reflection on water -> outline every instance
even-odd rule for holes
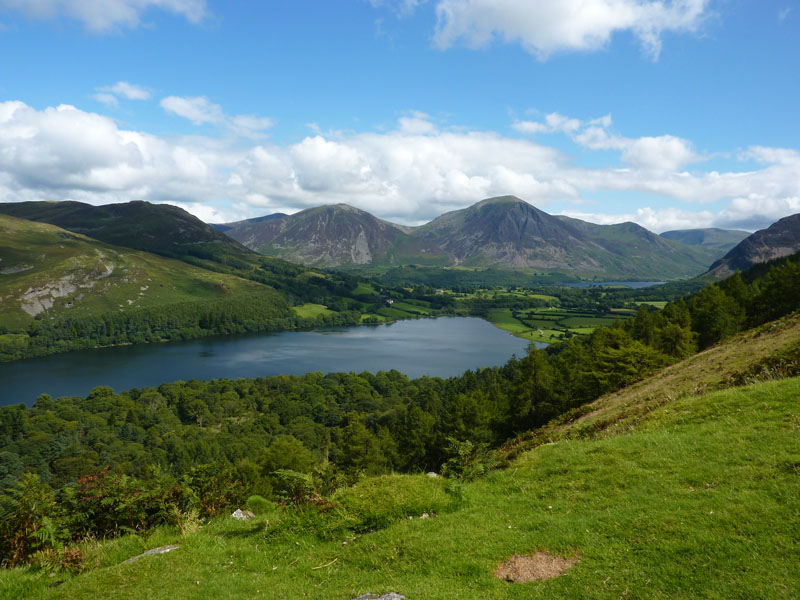
[[[364,326],[306,331],[219,337],[178,343],[131,346],[82,351],[0,365],[0,406],[22,402],[31,405],[42,392],[54,397],[69,395],[85,396],[97,385],[109,385],[118,391],[179,380],[225,378],[249,378],[281,374],[301,374],[313,371],[373,372],[395,369],[412,377],[429,376],[450,377],[469,369],[504,364],[513,354],[523,356],[529,344],[477,318],[440,318],[402,321],[387,325]]]

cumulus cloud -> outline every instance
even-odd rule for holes
[[[559,0],[555,2],[548,0],[439,0],[436,7],[437,21],[434,43],[443,50],[460,42],[472,48],[487,46],[497,37],[507,43],[519,43],[527,51],[542,60],[559,51],[593,51],[605,47],[615,33],[628,31],[636,35],[648,56],[657,59],[661,49],[661,36],[666,32],[693,32],[698,29],[707,13],[708,0]]]
[[[542,134],[563,133],[569,136],[578,144],[591,150],[620,150],[622,158],[630,166],[638,169],[654,171],[675,171],[690,163],[701,161],[701,156],[694,152],[691,142],[671,135],[649,136],[631,139],[609,132],[612,122],[611,116],[607,115],[584,122],[555,113],[546,115],[544,122],[528,121],[517,121],[512,124],[513,129],[525,134]]]
[[[9,10],[21,13],[30,18],[43,19],[54,19],[62,16],[82,22],[88,30],[97,33],[105,33],[118,28],[137,28],[140,24],[144,13],[153,8],[178,15],[193,23],[201,22],[208,14],[206,0],[0,0],[0,9]]]
[[[209,124],[222,127],[239,136],[253,138],[262,136],[264,131],[274,125],[270,118],[247,115],[228,116],[223,112],[222,107],[209,101],[206,97],[186,97],[170,96],[161,100],[160,105],[168,112],[186,118],[196,125],[202,125]]]
[[[752,147],[738,156],[751,170],[724,172],[690,172],[652,168],[629,157],[623,167],[590,168],[575,164],[560,151],[529,139],[505,136],[498,133],[446,127],[433,128],[401,119],[433,124],[420,112],[401,117],[395,128],[385,132],[314,133],[295,143],[282,145],[262,141],[243,146],[240,139],[201,136],[169,138],[121,128],[113,119],[67,105],[37,110],[21,102],[1,102],[0,107],[0,201],[72,199],[98,204],[138,199],[178,204],[206,219],[233,220],[281,211],[290,212],[317,205],[344,202],[388,219],[413,225],[493,195],[514,194],[548,211],[555,205],[581,206],[585,211],[594,192],[644,195],[681,203],[676,207],[643,208],[628,214],[606,214],[601,210],[568,214],[597,222],[635,221],[653,230],[716,225],[749,229],[760,228],[783,216],[800,211],[800,153],[791,149]],[[607,132],[611,119],[587,121],[574,128],[569,117],[545,119],[542,125],[578,136],[593,127],[605,132],[609,139],[627,139]],[[209,103],[175,103],[173,107],[202,124],[233,120]],[[677,154],[674,165],[684,160],[679,147],[668,140],[662,153]],[[631,152],[638,146],[633,142],[619,151]],[[245,128],[261,124],[238,123]]]
[[[689,229],[710,227],[714,226],[717,215],[710,211],[691,211],[672,207],[664,209],[654,209],[650,207],[643,207],[631,213],[611,214],[580,211],[565,211],[561,214],[599,224],[614,224],[626,222],[633,222],[658,233],[676,229]]]
[[[581,211],[562,211],[564,215],[600,224],[613,224],[625,222],[633,222],[657,233],[679,229],[690,229],[714,227],[750,231],[766,228],[780,218],[800,212],[800,196],[785,198],[770,198],[758,195],[735,198],[724,209],[717,213],[707,210],[690,210],[673,207],[655,209],[651,207],[644,207],[630,213],[605,213]]]

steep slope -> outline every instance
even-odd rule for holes
[[[548,270],[565,270],[582,272],[600,270],[601,264],[585,252],[574,252],[578,248],[585,248],[587,240],[574,227],[512,196],[487,199],[465,209],[446,213],[414,231],[414,236],[445,251],[455,263],[467,266],[497,266],[507,268],[534,268]]]
[[[797,253],[800,249],[800,213],[781,219],[767,228],[756,232],[746,238],[731,250],[722,258],[713,264],[705,275],[711,278],[724,278],[737,271],[746,269],[750,266]]]
[[[80,233],[104,242],[182,259],[189,258],[221,262],[232,259],[251,261],[258,260],[254,253],[177,206],[165,204],[153,204],[141,201],[95,206],[73,201],[56,202],[38,202],[0,203],[0,213],[24,219],[48,223],[76,233]]]
[[[263,218],[226,225],[226,233],[250,248],[300,264],[343,267],[378,267],[412,265],[519,270],[547,273],[560,272],[573,277],[600,278],[651,278],[664,279],[694,276],[706,269],[716,255],[703,247],[692,247],[660,237],[632,223],[607,226],[595,225],[575,219],[550,215],[513,196],[504,196],[484,200],[468,208],[447,213],[422,226],[408,227],[388,223],[358,209],[344,205],[319,207],[281,218]]]
[[[265,286],[233,276],[213,272],[149,253],[111,245],[51,225],[0,215],[0,324],[12,330],[20,328],[37,316],[81,315],[162,305],[185,301],[215,300],[236,294],[250,294],[265,290]]]
[[[535,433],[532,438],[534,445],[569,438],[603,437],[631,430],[650,413],[686,397],[725,389],[752,382],[800,375],[800,314],[795,314],[744,332],[659,371],[647,379],[605,396],[579,409],[581,416],[569,415],[569,419],[559,419],[548,427]]]
[[[344,204],[311,208],[289,216],[274,219],[274,215],[230,224],[226,234],[250,248],[271,256],[275,256],[301,264],[328,267],[333,267],[391,262],[390,252],[399,237],[403,235],[403,228],[381,220],[366,212]]]
[[[730,230],[715,228],[706,228],[704,229],[692,229],[667,231],[659,234],[664,238],[692,246],[701,246],[709,249],[712,254],[716,254],[715,259],[720,258],[727,252],[751,234],[749,232],[738,230]]]

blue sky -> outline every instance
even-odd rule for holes
[[[0,173],[0,201],[73,199],[98,204],[138,199],[179,204],[207,221],[225,221],[343,201],[393,221],[414,224],[493,195],[514,194],[547,211],[605,223],[633,220],[653,230],[714,226],[754,230],[800,210],[800,7],[795,0],[469,0],[103,0],[0,0]]]

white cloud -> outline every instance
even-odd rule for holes
[[[254,138],[262,136],[264,131],[273,125],[272,119],[248,115],[227,116],[223,111],[222,107],[209,101],[206,97],[184,97],[170,96],[161,100],[160,104],[166,111],[190,120],[196,125],[202,125],[209,124],[225,128],[235,135],[243,137]]]
[[[675,171],[687,164],[698,160],[698,156],[694,153],[689,142],[685,140],[669,135],[655,137],[644,137],[632,140],[626,146],[622,155],[624,161],[633,167],[646,170],[669,171]]]
[[[437,128],[432,122],[431,117],[425,113],[417,111],[413,111],[409,116],[402,117],[398,120],[399,128],[402,132],[413,135],[432,134],[437,132]]]
[[[62,16],[82,22],[88,30],[97,33],[105,33],[118,28],[137,28],[141,23],[143,14],[152,9],[157,9],[181,16],[193,23],[201,22],[208,14],[206,0],[0,0],[0,9],[11,10],[35,19],[53,19]]]
[[[585,123],[577,119],[564,116],[557,113],[546,114],[544,123],[532,121],[517,121],[512,124],[513,128],[522,133],[528,134],[551,133],[564,133],[581,146],[594,150],[620,150],[622,159],[633,168],[654,171],[676,171],[688,164],[702,160],[702,157],[694,152],[691,142],[671,135],[665,135],[654,137],[628,138],[608,132],[613,122],[610,115],[593,119]]]
[[[169,138],[123,129],[113,119],[66,105],[39,111],[21,102],[0,102],[0,201],[72,199],[97,204],[138,199],[176,203],[205,218],[224,221],[339,202],[355,205],[386,219],[409,223],[425,222],[447,210],[459,209],[491,195],[514,194],[548,211],[555,205],[586,206],[592,194],[659,196],[664,202],[623,215],[601,210],[571,214],[599,222],[635,221],[654,230],[715,225],[751,229],[762,227],[783,216],[800,211],[800,153],[792,149],[753,147],[741,153],[740,159],[756,169],[725,172],[688,172],[651,167],[648,161],[657,155],[676,166],[685,160],[684,145],[667,136],[634,140],[606,132],[610,122],[582,122],[576,130],[566,117],[543,122],[547,127],[567,129],[576,137],[595,127],[625,154],[640,150],[648,160],[628,158],[624,167],[590,168],[577,165],[558,150],[529,140],[460,128],[416,129],[404,121],[388,132],[315,133],[294,144],[253,143],[243,148],[241,139],[204,137]],[[178,109],[202,123],[225,114],[208,103],[175,104]],[[429,122],[423,114],[411,113],[406,118]],[[264,123],[239,122],[242,127],[260,126]],[[710,211],[710,203],[724,206]]]
[[[140,86],[134,85],[124,81],[120,81],[112,86],[105,86],[96,88],[97,93],[93,94],[92,98],[108,106],[115,107],[119,105],[119,97],[123,97],[130,100],[148,100],[151,96],[150,92],[146,89]]]
[[[124,81],[120,81],[105,90],[107,91],[131,100],[148,100],[151,96],[150,92],[146,89],[140,86],[134,85]]]
[[[559,51],[593,51],[605,47],[616,32],[629,31],[638,37],[646,53],[656,60],[661,50],[661,35],[666,32],[692,32],[697,30],[707,13],[708,0],[439,0],[436,9],[438,19],[434,43],[444,50],[459,42],[473,48],[485,47],[498,37],[507,43],[519,43],[527,51],[542,60]]]
[[[224,114],[220,105],[211,103],[206,97],[182,97],[170,96],[161,100],[160,104],[167,111],[188,119],[196,125],[209,124],[207,123],[220,124],[224,119]]]
[[[578,211],[565,211],[561,214],[599,224],[614,224],[626,222],[634,222],[652,231],[659,233],[676,229],[690,229],[711,227],[716,226],[717,215],[710,211],[691,211],[672,207],[664,209],[654,209],[650,207],[643,207],[631,213],[612,214]]]
[[[551,113],[546,115],[544,123],[529,121],[516,121],[511,126],[518,131],[531,134],[546,133],[546,134],[559,132],[569,134],[575,133],[582,125],[578,119],[570,118],[564,116],[557,113]]]
[[[119,102],[116,96],[113,94],[105,92],[99,92],[92,95],[94,99],[108,106],[114,107],[118,106]]]
[[[582,211],[563,211],[564,215],[600,224],[612,224],[626,222],[634,222],[656,233],[678,229],[690,229],[714,227],[754,231],[765,228],[782,217],[800,212],[800,196],[784,198],[770,198],[757,195],[748,197],[735,198],[722,210],[718,213],[706,210],[696,211],[673,207],[658,209],[643,207],[631,213],[614,214]]]
[[[781,23],[782,22],[787,18],[792,11],[792,7],[786,7],[778,11],[778,19]]]

